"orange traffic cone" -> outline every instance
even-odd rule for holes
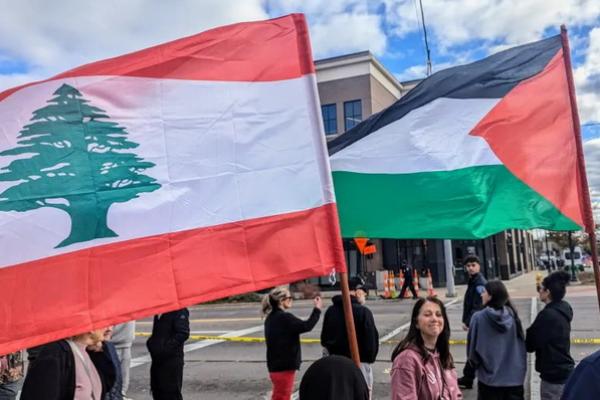
[[[431,271],[428,268],[427,273],[427,282],[428,286],[427,290],[428,292],[428,296],[432,297],[436,297],[437,295],[433,287]]]
[[[383,297],[386,299],[388,299],[390,298],[390,294],[388,281],[389,279],[388,275],[388,271],[384,271],[384,293]]]
[[[407,288],[405,291],[404,298],[411,298],[410,290]]]
[[[394,299],[395,298],[397,297],[397,293],[395,281],[395,277],[393,271],[388,271],[388,275],[389,279],[388,280],[389,284],[390,298]]]
[[[403,287],[404,283],[404,276],[402,271],[401,270],[398,274],[399,286],[401,288]]]
[[[419,295],[419,291],[418,276],[416,269],[414,269],[413,278],[413,286],[417,295]]]

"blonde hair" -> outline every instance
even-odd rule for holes
[[[275,308],[279,308],[280,303],[287,297],[290,297],[290,292],[287,288],[283,287],[277,287],[272,289],[268,294],[264,295],[261,304],[261,310],[263,315],[267,315]]]

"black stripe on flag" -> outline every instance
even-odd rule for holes
[[[515,47],[495,54],[476,62],[443,70],[436,73],[424,80],[406,95],[384,110],[370,117],[338,137],[328,143],[329,154],[332,155],[373,132],[401,118],[411,111],[439,98],[502,98],[512,89],[523,80],[527,79],[541,72],[561,48],[561,39],[558,35],[543,40]]]

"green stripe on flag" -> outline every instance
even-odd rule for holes
[[[506,229],[521,229],[544,228],[554,230],[580,230],[579,226],[565,216],[552,204],[513,175],[502,165],[472,167],[451,171],[404,174],[368,174],[340,171],[334,171],[333,176],[343,237],[414,238],[435,238],[458,239],[483,238]]]

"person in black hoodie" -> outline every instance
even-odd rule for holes
[[[485,286],[487,282],[485,278],[480,271],[480,259],[475,255],[468,255],[464,261],[464,266],[469,276],[467,289],[464,296],[462,320],[463,326],[463,330],[468,331],[472,315],[483,308],[481,295],[485,290]],[[467,359],[463,371],[463,377],[458,379],[459,387],[463,389],[472,389],[476,370]]]
[[[566,286],[570,280],[570,275],[562,270],[546,276],[543,280],[539,289],[539,299],[546,304],[543,310],[539,313],[531,326],[527,329],[526,338],[526,347],[528,352],[535,352],[536,356],[535,368],[540,374],[541,379],[540,392],[542,400],[560,400],[564,386],[574,367],[574,361],[570,354],[570,342],[571,322],[573,318],[573,311],[569,303],[563,300],[566,293]]]
[[[300,400],[369,400],[369,390],[360,369],[356,366],[352,360],[342,356],[331,355],[323,358],[316,361],[308,368],[303,377],[300,385],[299,394]]]
[[[146,344],[152,360],[150,372],[150,383],[153,400],[182,400],[182,394],[184,356],[183,347],[190,334],[189,317],[188,308],[182,309],[154,316],[152,333]]]
[[[300,319],[285,310],[291,309],[293,299],[288,289],[284,288],[275,288],[268,294],[264,296],[262,303],[262,313],[267,316],[264,323],[267,353],[267,366],[272,384],[272,400],[289,400],[292,394],[295,374],[300,367],[301,359],[300,334],[311,331],[318,321],[321,313],[322,301],[318,295],[313,301],[314,307],[310,316],[306,321]]]
[[[358,345],[362,371],[370,391],[373,385],[372,364],[375,362],[379,348],[379,336],[372,313],[364,304],[369,291],[360,277],[355,277],[349,280],[351,303]],[[343,306],[342,295],[337,295],[332,298],[333,305],[328,308],[325,314],[321,335],[321,344],[325,349],[327,355],[339,355],[351,358],[349,343],[347,335]]]

